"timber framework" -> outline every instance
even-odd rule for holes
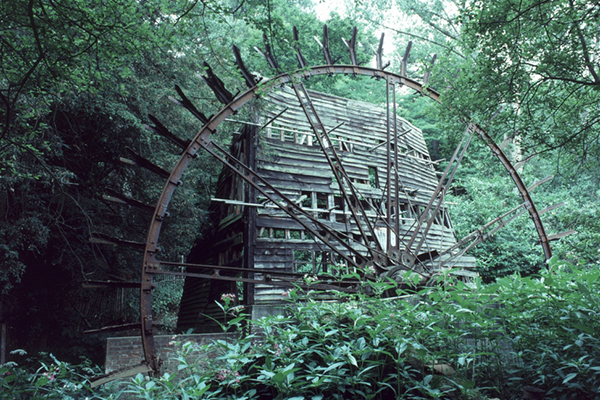
[[[187,278],[178,321],[178,331],[208,332],[219,328],[213,321],[223,313],[215,304],[223,293],[235,293],[251,311],[253,319],[267,314],[279,305],[291,282],[301,286],[314,279],[319,289],[359,290],[361,285],[348,279],[338,283],[326,283],[356,272],[371,280],[381,276],[399,281],[406,270],[418,274],[425,280],[444,270],[463,276],[473,276],[474,258],[457,251],[457,242],[447,210],[444,206],[434,163],[430,157],[421,131],[407,121],[371,104],[307,90],[282,87],[263,96],[263,109],[258,121],[241,125],[228,152],[240,165],[224,169],[219,178],[218,187],[210,209],[214,228],[198,242],[187,259],[188,264],[229,266],[237,269],[219,271],[219,275],[244,278],[240,271],[252,271],[253,282],[248,281],[241,291],[234,282],[207,278]],[[248,181],[238,172],[242,164],[255,179]],[[188,272],[213,273],[210,269],[190,266]],[[295,204],[292,209],[281,209],[280,203]],[[434,218],[423,219],[425,211]],[[414,235],[409,252],[406,246]],[[427,207],[433,197],[435,206]]]
[[[196,108],[181,88],[175,87],[179,98],[171,98],[199,119],[201,129],[190,139],[179,138],[152,115],[150,129],[180,147],[181,155],[170,171],[162,169],[141,155],[132,153],[127,163],[148,169],[165,178],[166,182],[155,206],[147,205],[123,195],[111,196],[119,203],[151,210],[152,216],[144,244],[98,235],[91,238],[94,242],[131,246],[144,251],[139,282],[108,282],[104,284],[140,288],[140,320],[122,327],[139,326],[144,350],[144,367],[150,371],[159,371],[160,364],[155,347],[152,308],[153,278],[159,275],[184,275],[187,281],[179,321],[180,327],[204,325],[198,314],[210,314],[213,301],[224,293],[234,293],[242,285],[245,304],[252,306],[254,316],[260,316],[284,291],[295,285],[323,290],[358,291],[365,280],[388,278],[399,282],[408,270],[426,280],[443,270],[460,275],[470,276],[474,261],[467,251],[491,236],[504,225],[523,214],[530,216],[545,258],[551,258],[550,242],[572,232],[547,235],[530,191],[549,178],[527,187],[502,149],[478,124],[467,121],[463,137],[444,171],[437,175],[420,130],[398,116],[396,93],[399,88],[407,88],[439,102],[439,95],[431,86],[431,66],[419,77],[410,75],[408,61],[412,42],[408,42],[404,56],[394,72],[387,71],[382,57],[383,35],[376,51],[374,68],[358,64],[356,27],[344,42],[348,49],[350,64],[335,64],[330,51],[328,30],[325,25],[321,45],[325,64],[310,67],[302,53],[295,26],[293,46],[299,70],[282,74],[265,35],[263,49],[256,48],[274,71],[273,79],[259,78],[247,70],[237,47],[233,45],[234,61],[248,90],[235,96],[205,62],[203,78],[223,107],[209,117]],[[460,238],[455,236],[444,200],[471,140],[479,137],[511,177],[521,201],[472,233]],[[207,242],[198,241],[186,261],[161,259],[159,244],[171,201],[187,167],[200,151],[206,151],[225,166],[211,207],[214,225]],[[385,97],[378,106],[308,90],[303,83],[311,77],[346,74],[378,80],[385,88]],[[229,148],[223,148],[212,140],[214,133],[243,109],[260,110],[254,119],[241,122]],[[306,282],[305,275],[318,277],[317,283]],[[348,272],[353,274],[353,279],[336,279]]]

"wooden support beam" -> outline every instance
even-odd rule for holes
[[[237,205],[249,206],[252,207],[263,208],[267,207],[265,204],[251,203],[246,202],[242,201],[227,199],[217,198],[211,198],[211,201],[220,202],[228,204]],[[277,207],[274,205],[270,206],[273,207]]]
[[[560,239],[569,235],[579,233],[575,230],[569,230],[567,231],[551,235],[548,236],[548,241],[555,241]]]
[[[302,54],[299,44],[299,35],[296,26],[293,26],[293,35],[294,43],[293,47],[296,53],[296,57],[300,68],[302,69],[307,67],[307,63],[306,60]]]
[[[232,47],[235,59],[235,62],[239,70],[243,77],[248,88],[252,88],[258,84],[261,80],[248,71],[248,70],[244,64],[241,54],[238,47],[234,44]]]
[[[204,124],[208,123],[209,118],[207,117],[194,106],[194,105],[183,92],[181,88],[177,85],[175,85],[175,89],[181,98],[181,101],[171,96],[167,96],[170,100],[183,107],[189,111]]]
[[[154,370],[151,367],[144,363],[134,367],[124,370],[114,372],[94,381],[91,382],[91,388],[95,388],[107,383],[111,382],[115,380],[127,378],[133,376],[140,374],[146,374]]]
[[[99,233],[93,233],[89,240],[90,243],[104,244],[117,245],[121,246],[134,248],[142,250],[145,249],[145,243],[130,241],[112,237],[111,236]]]
[[[133,206],[142,210],[150,212],[154,212],[155,206],[150,205],[139,201],[124,195],[115,191],[111,189],[106,189],[108,195],[103,195],[103,199],[114,203]]]
[[[536,182],[527,188],[528,192],[531,192],[536,188],[546,182],[554,178],[554,175],[551,175],[547,177],[542,179],[542,180]]]
[[[135,288],[139,289],[141,286],[140,282],[116,281],[93,281],[89,280],[82,283],[82,287],[87,289],[98,288]]]
[[[428,86],[430,84],[431,74],[431,70],[432,70],[437,57],[437,56],[438,55],[434,54],[431,61],[429,69],[424,73],[423,82],[424,86]]]
[[[150,114],[148,114],[148,118],[154,123],[155,127],[147,124],[143,124],[145,128],[154,132],[168,139],[174,144],[179,147],[183,150],[185,150],[190,142],[180,138],[174,134],[169,131],[157,118]]]
[[[126,150],[133,159],[133,160],[126,159],[124,158],[120,158],[120,161],[126,164],[140,166],[166,179],[170,178],[170,172],[158,166],[147,159],[138,154],[130,148],[126,146]]]
[[[519,170],[521,168],[528,162],[535,157],[536,154],[532,154],[516,164],[515,164],[514,168],[515,170]]]
[[[410,52],[412,45],[413,41],[409,41],[406,48],[404,55],[401,61],[400,71],[400,75],[403,76],[407,76],[407,65]]]
[[[382,70],[386,69],[390,64],[390,62],[387,62],[384,66],[383,63],[382,55],[383,49],[383,45],[385,33],[382,33],[380,39],[379,45],[377,50],[375,51],[374,49],[374,51],[376,55],[376,61],[377,69]]]
[[[133,323],[122,324],[120,325],[106,326],[101,328],[95,329],[87,330],[82,333],[86,334],[91,334],[100,333],[113,332],[129,330],[134,329],[139,329],[140,327],[140,322],[135,322]]]
[[[314,38],[322,49],[326,64],[329,65],[333,65],[334,63],[332,59],[329,47],[329,45],[328,28],[326,24],[323,27],[323,42],[322,44],[316,36]]]
[[[220,102],[226,105],[233,101],[234,95],[225,88],[223,81],[218,78],[213,72],[211,68],[208,63],[204,62],[203,65],[206,72],[206,76],[200,75],[201,79],[209,86],[217,98]]]
[[[264,52],[254,45],[254,49],[264,57],[270,66],[272,68],[279,72],[279,67],[273,55],[269,41],[267,36],[264,32],[263,35],[263,42],[265,46],[265,48]]]
[[[560,203],[547,207],[537,212],[540,214],[540,215],[544,213],[558,208],[566,204],[565,202],[560,202]]]
[[[351,64],[354,65],[358,65],[358,63],[356,51],[356,45],[357,29],[355,25],[352,30],[352,35],[350,41],[345,40],[347,39],[342,38],[342,40],[348,49],[350,54]]]

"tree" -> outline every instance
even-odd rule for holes
[[[2,36],[0,40],[0,172],[0,242],[2,323],[8,323],[11,346],[32,350],[47,350],[50,344],[58,354],[79,355],[86,346],[91,356],[101,343],[96,338],[86,339],[81,334],[82,330],[136,319],[135,293],[121,293],[121,302],[116,301],[115,292],[82,292],[81,283],[88,280],[135,280],[139,254],[112,246],[89,244],[90,234],[101,233],[133,240],[144,240],[139,235],[147,224],[148,215],[108,204],[102,198],[106,188],[115,189],[151,203],[154,194],[147,186],[154,178],[142,170],[138,173],[124,168],[119,161],[128,146],[142,153],[150,147],[161,158],[158,163],[168,162],[166,144],[149,146],[141,123],[146,117],[148,99],[159,98],[183,76],[192,62],[174,57],[173,53],[181,43],[174,36],[172,16],[184,10],[188,2],[68,1],[30,1],[3,2],[0,6]],[[195,207],[196,196],[191,195],[187,215],[200,217],[202,210]],[[172,238],[175,249],[185,248],[185,236]],[[180,127],[184,127],[190,118],[182,117]],[[163,112],[177,114],[172,108]]]
[[[376,6],[395,7],[414,21],[413,25],[418,47],[424,46],[441,54],[436,72],[437,79],[435,87],[442,91],[445,108],[486,126],[491,116],[501,108],[501,112],[489,130],[498,137],[513,136],[525,152],[549,152],[557,148],[562,155],[576,153],[571,162],[595,168],[600,149],[598,145],[598,115],[600,82],[597,62],[600,57],[600,45],[598,41],[600,3],[574,0],[528,1],[501,0],[492,2],[472,1],[397,0],[376,2],[367,11],[358,6],[356,11],[372,20]]]
[[[296,68],[291,25],[299,26],[303,52],[310,58],[321,52],[312,35],[320,35],[322,26],[311,11],[309,2],[247,0],[235,1],[131,1],[23,0],[0,4],[0,173],[0,263],[0,322],[9,324],[10,347],[26,348],[29,352],[51,349],[54,353],[71,359],[82,353],[101,358],[101,337],[83,338],[81,330],[138,320],[137,295],[133,289],[103,289],[83,291],[80,283],[92,280],[138,281],[141,256],[134,250],[106,244],[90,243],[90,237],[100,234],[143,243],[150,212],[116,205],[102,198],[113,189],[152,206],[165,181],[142,169],[126,168],[120,161],[129,148],[169,171],[180,150],[142,126],[143,122],[152,124],[147,115],[153,114],[179,136],[189,140],[201,123],[166,97],[180,97],[173,88],[177,84],[204,114],[210,115],[222,107],[202,78],[202,61],[207,61],[233,94],[245,88],[232,58],[232,43],[241,49],[249,69],[271,75],[263,58],[249,49],[262,46],[262,32],[267,32],[283,70]],[[175,195],[169,223],[170,234],[161,237],[165,258],[178,260],[187,253],[206,220],[206,212],[220,166],[206,154],[198,154],[204,159],[186,172],[186,183]],[[168,315],[178,294],[174,284],[157,282],[156,322],[170,324]],[[342,44],[337,35],[350,36],[352,23],[335,17],[335,51],[341,55]],[[228,132],[223,129],[212,139],[229,142]]]
[[[469,98],[471,103],[484,100],[489,104],[488,108],[504,105],[503,115],[498,124],[511,127],[513,136],[522,143],[524,152],[545,152],[558,148],[560,154],[577,152],[572,162],[597,166],[599,128],[600,82],[596,65],[600,55],[600,44],[598,40],[600,3],[570,0],[536,1],[523,2],[507,1],[479,4],[463,11],[464,31],[464,41],[470,50],[477,53],[469,81],[477,80],[475,96]]]
[[[355,2],[354,10],[360,17],[378,24],[387,24],[406,40],[414,39],[414,49],[425,48],[425,54],[435,52],[439,54],[431,85],[441,92],[443,104],[439,109],[438,132],[449,131],[468,120],[479,123],[499,143],[508,137],[513,142],[505,150],[514,163],[537,154],[524,168],[522,175],[528,183],[554,174],[555,180],[537,190],[534,197],[540,208],[564,201],[568,204],[544,215],[548,232],[553,233],[575,228],[581,233],[553,246],[560,257],[595,266],[599,256],[588,248],[594,237],[593,213],[588,206],[597,196],[599,178],[598,163],[600,157],[598,113],[600,96],[600,83],[597,64],[600,57],[600,44],[598,40],[600,3],[574,0],[480,1],[390,0],[367,3]],[[505,172],[497,171],[488,175],[489,179],[476,179],[471,172],[489,170],[489,162],[476,151],[456,178],[462,194],[453,198],[462,214],[453,216],[456,227],[468,233],[497,215],[483,213],[484,219],[478,222],[472,211],[477,202],[505,185],[498,180]],[[502,270],[536,271],[540,263],[530,258],[536,250],[510,226],[504,237],[519,238],[518,248],[507,247],[499,240],[491,241],[478,250],[481,270],[489,280]],[[397,26],[391,26],[384,18],[386,11],[394,9],[412,24],[410,32]],[[492,201],[502,201],[497,195]]]

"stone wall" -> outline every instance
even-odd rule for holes
[[[131,337],[115,337],[107,339],[105,367],[105,373],[108,374],[112,372],[134,367],[140,365],[144,358],[141,337],[139,336]],[[212,333],[210,334],[166,335],[161,335],[155,336],[155,344],[158,356],[163,362],[162,370],[169,370],[176,369],[176,362],[171,360],[177,350],[183,343],[191,341],[201,345],[207,344],[214,340],[224,339],[233,340],[237,338],[239,334],[229,333]],[[198,350],[194,355],[200,357],[202,356]]]

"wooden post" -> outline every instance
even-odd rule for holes
[[[3,364],[2,365],[6,363],[6,342],[7,330],[7,326],[6,322],[1,324],[0,333],[0,364]]]
[[[2,323],[0,327],[0,365],[2,365],[6,363],[6,345],[7,327],[6,323]],[[2,318],[2,304],[0,301],[0,318]]]
[[[254,264],[256,240],[256,221],[257,215],[256,207],[244,206],[244,225],[243,264],[245,268],[254,269]],[[252,171],[256,171],[256,163],[257,139],[258,131],[252,127],[248,127],[244,143],[245,147],[244,151],[246,158],[246,163]],[[255,288],[253,283],[243,283],[244,297],[244,302],[246,306],[253,307],[255,298]],[[243,196],[244,201],[251,203],[257,203],[257,198],[256,189],[250,185],[246,184]],[[249,279],[254,279],[254,274],[248,273],[246,277]],[[272,230],[269,228],[270,236],[272,238]]]

